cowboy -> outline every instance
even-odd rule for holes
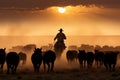
[[[62,28],[59,30],[57,31],[60,31],[56,36],[54,39],[54,42],[57,38],[57,42],[55,43],[59,43],[59,42],[63,44],[64,49],[67,47],[65,46],[64,41],[66,38],[65,34],[63,33],[63,29]]]

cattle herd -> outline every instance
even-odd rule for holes
[[[80,51],[72,50],[68,50],[66,53],[66,58],[68,62],[69,63],[70,63],[74,61],[78,61],[80,65],[80,68],[91,68],[93,64],[94,60],[97,67],[99,67],[103,65],[104,65],[107,71],[115,71],[115,68],[117,60],[117,55],[120,53],[117,51],[104,51],[94,50],[94,52],[87,52],[84,50],[78,50]],[[42,53],[42,48],[35,48],[33,54],[31,56],[31,61],[33,65],[34,71],[35,72],[39,72],[40,67],[43,62],[44,70],[46,73],[46,64],[48,68],[47,71],[47,72],[54,71],[54,65],[56,58],[56,53],[54,51],[50,50],[43,52]],[[6,48],[1,48],[0,51],[0,73],[4,73],[3,72],[4,63],[6,62],[7,66],[7,74],[11,73],[15,74],[20,61],[22,61],[23,64],[27,63],[26,62],[27,55],[25,53],[21,52],[20,53],[14,52],[11,51],[11,52],[6,53]]]
[[[11,71],[12,74],[16,73],[17,68],[20,61],[22,61],[22,64],[25,64],[26,63],[26,59],[27,57],[25,53],[21,52],[20,53],[14,52],[8,52],[6,55],[6,48],[2,49],[1,47],[0,52],[0,73],[3,73],[3,68],[5,61],[7,65],[7,73],[8,75]],[[46,66],[47,64],[48,68],[47,72],[52,71],[53,71],[54,65],[54,63],[56,59],[56,55],[54,51],[50,50],[49,50],[45,52],[44,51],[44,55],[41,53],[43,53],[41,48],[35,48],[33,53],[31,57],[31,61],[33,65],[34,69],[34,72],[39,72],[39,69],[43,61],[44,67],[44,71],[46,71]]]
[[[84,67],[91,68],[92,67],[94,60],[97,67],[102,67],[100,66],[104,65],[107,71],[115,71],[115,68],[117,60],[117,56],[119,53],[119,51],[104,51],[94,50],[94,52],[85,52],[85,50],[79,50],[78,52],[75,50],[68,50],[66,54],[66,57],[69,63],[73,61],[78,60],[81,68],[86,68]]]

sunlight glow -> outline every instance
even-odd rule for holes
[[[58,7],[58,12],[61,13],[65,13],[66,12],[66,8],[62,7]]]

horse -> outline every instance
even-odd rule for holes
[[[19,63],[19,55],[15,52],[9,52],[6,57],[7,69],[7,74],[9,74],[10,70],[11,70],[13,74],[16,73],[17,68]]]
[[[54,51],[50,50],[46,51],[43,55],[43,60],[44,70],[45,73],[46,69],[46,63],[48,67],[48,72],[51,71],[53,71],[54,67],[54,63],[56,59],[56,55]],[[50,63],[51,63],[51,64],[50,65]],[[50,69],[50,67],[51,67],[51,68]]]
[[[110,71],[111,73],[111,71],[115,71],[115,67],[117,62],[117,55],[120,53],[116,51],[106,51],[104,55],[104,66],[106,67],[106,71]]]
[[[42,49],[40,48],[36,48],[35,47],[34,52],[31,57],[31,60],[34,68],[34,72],[39,72],[40,67],[42,63]]]
[[[22,61],[22,64],[26,64],[27,55],[25,53],[21,52],[18,54],[19,56],[20,61]]]
[[[87,54],[86,54],[85,50],[79,50],[78,57],[79,63],[81,68],[85,68],[87,58]]]
[[[5,62],[6,56],[6,51],[5,53],[6,48],[2,49],[0,49],[0,72],[3,72],[3,67]]]
[[[54,50],[56,54],[56,57],[59,58],[61,57],[63,50],[64,52],[65,47],[64,43],[60,42],[56,42],[54,46]]]
[[[78,52],[75,50],[68,50],[66,54],[66,56],[68,63],[70,63],[76,60],[77,61],[78,56]]]

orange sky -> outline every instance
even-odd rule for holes
[[[86,6],[76,5],[78,6],[65,6],[66,10],[66,12],[62,14],[58,12],[58,7],[56,6],[51,7],[41,10],[28,10],[24,11],[16,10],[1,10],[0,12],[1,12],[0,16],[4,17],[0,20],[0,35],[20,35],[25,36],[30,35],[28,36],[37,35],[54,35],[58,32],[59,28],[63,28],[65,33],[68,35],[120,35],[120,18],[119,13],[120,15],[120,9],[118,8],[104,8],[103,6],[99,7],[92,5],[88,7]]]

